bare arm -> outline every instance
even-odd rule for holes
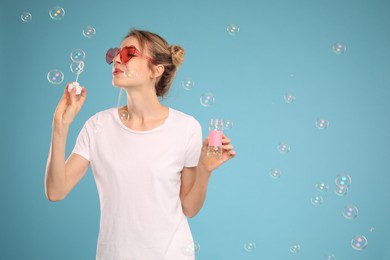
[[[232,158],[237,154],[233,149],[233,147],[230,143],[230,139],[223,135],[222,144],[223,142],[223,155],[221,159],[211,158],[207,157],[208,138],[205,139],[202,149],[198,166],[194,167],[184,167],[181,176],[181,184],[180,197],[183,209],[183,213],[188,217],[194,217],[201,209],[205,200],[209,180],[213,171],[223,163]]]
[[[70,125],[73,120],[81,108],[86,98],[86,89],[83,87],[81,95],[77,99],[75,89],[70,93],[68,91],[68,85],[67,85],[55,111],[52,126],[52,138],[46,167],[45,178],[45,196],[51,201],[58,201],[64,199],[66,196],[82,177],[88,169],[89,161],[77,154],[71,154],[65,163],[66,141]]]

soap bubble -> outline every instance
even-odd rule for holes
[[[213,95],[211,92],[205,92],[207,93],[203,93],[200,97],[200,101],[201,105],[205,107],[209,107],[214,104],[215,100],[214,96]]]
[[[77,75],[77,74],[81,74],[83,72],[84,66],[84,62],[82,61],[80,62],[73,62],[70,64],[70,68],[73,73]]]
[[[187,256],[192,256],[200,251],[200,245],[197,243],[191,240],[188,240],[184,242],[182,246],[182,253]]]
[[[64,18],[65,14],[65,12],[63,8],[59,6],[56,6],[52,8],[49,12],[50,17],[54,20],[62,20]]]
[[[323,260],[336,260],[336,258],[334,254],[332,253],[328,253],[324,255]]]
[[[350,220],[356,218],[358,215],[358,210],[356,206],[352,205],[347,205],[343,208],[342,213],[345,218]]]
[[[249,252],[252,252],[256,247],[256,246],[255,242],[248,242],[244,244],[244,249]]]
[[[295,95],[291,93],[287,93],[286,95],[285,93],[284,99],[286,103],[293,103],[295,100]]]
[[[311,198],[311,204],[317,207],[318,206],[322,204],[323,202],[323,197],[321,196],[313,195]]]
[[[327,119],[321,118],[317,118],[316,122],[315,123],[315,124],[317,128],[323,130],[321,129],[326,129],[329,125],[329,121]]]
[[[339,196],[345,196],[347,194],[348,190],[349,189],[345,186],[340,186],[336,185],[335,190],[335,194]]]
[[[350,186],[352,181],[350,176],[346,174],[340,174],[342,175],[338,175],[335,180],[336,185],[340,187],[348,187]]]
[[[233,121],[229,120],[223,120],[224,129],[228,130],[232,128],[233,126]]]
[[[125,77],[129,79],[136,79],[139,75],[138,71],[133,69],[128,69],[130,70],[125,70],[124,73]]]
[[[368,243],[367,238],[365,236],[361,235],[356,235],[352,238],[351,243],[351,245],[353,249],[361,251],[361,250],[365,249]]]
[[[64,79],[64,75],[60,70],[56,69],[53,69],[48,72],[47,77],[48,81],[52,84],[57,85],[62,83]]]
[[[295,253],[299,253],[300,249],[300,245],[296,244],[294,244],[290,246],[290,252]]]
[[[90,26],[86,26],[85,29],[84,27],[82,32],[84,36],[88,38],[93,38],[91,37],[95,36],[96,32],[96,29],[94,27]]]
[[[327,191],[329,187],[329,185],[325,183],[320,182],[315,185],[317,190],[323,192]]]
[[[100,135],[102,133],[103,129],[103,127],[99,124],[95,124],[94,126],[93,133],[96,135]]]
[[[281,154],[285,154],[289,152],[290,150],[290,145],[286,143],[279,143],[277,148],[278,150]]]
[[[369,232],[373,232],[374,231],[374,227],[370,227],[369,230]]]
[[[191,90],[195,85],[195,82],[190,78],[186,78],[186,79],[182,81],[182,87],[187,90]]]
[[[28,12],[23,12],[21,15],[21,20],[24,22],[30,22],[32,19],[32,14]]]
[[[346,52],[346,45],[344,43],[340,42],[337,42],[333,44],[333,51],[337,54],[342,54]]]
[[[121,110],[120,113],[120,119],[123,121],[128,121],[130,117],[130,116],[127,110]]]
[[[70,54],[70,57],[72,61],[77,62],[84,61],[84,60],[86,56],[85,52],[81,49],[77,49],[73,50]]]
[[[238,33],[240,29],[237,25],[233,24],[231,24],[227,26],[227,30],[230,35],[235,36],[237,33],[238,35]]]
[[[280,177],[282,173],[283,172],[279,169],[272,168],[274,169],[271,169],[269,173],[272,178],[276,179],[280,178]]]

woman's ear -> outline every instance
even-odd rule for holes
[[[155,78],[161,77],[164,72],[165,69],[163,65],[161,64],[159,64],[155,66],[154,75]]]

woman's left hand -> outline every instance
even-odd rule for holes
[[[231,141],[228,137],[223,134],[222,139],[222,148],[223,152],[221,158],[207,157],[207,152],[209,141],[209,137],[208,137],[204,140],[202,148],[199,162],[199,166],[203,167],[206,171],[210,173],[222,164],[232,158],[236,156],[236,152],[233,149],[233,145],[230,143]]]

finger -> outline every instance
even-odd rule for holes
[[[228,138],[223,138],[222,141],[223,144],[227,144],[231,142],[232,141]]]
[[[222,145],[222,148],[225,150],[232,150],[234,148],[233,145],[229,144],[230,145]]]
[[[75,106],[77,101],[76,92],[76,88],[73,88],[71,91],[70,95],[70,99],[71,103],[70,104],[71,106]]]
[[[233,150],[232,150],[228,152],[228,154],[230,157],[231,158],[236,156],[236,152]]]
[[[86,95],[87,95],[85,87],[84,88],[83,86],[80,94],[78,98],[78,108],[80,108],[83,104],[86,99]]]

